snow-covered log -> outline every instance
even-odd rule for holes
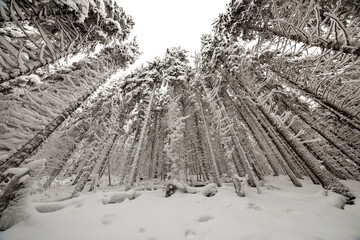
[[[217,193],[217,189],[216,184],[212,183],[207,185],[203,187],[195,188],[197,187],[192,187],[187,184],[183,181],[179,181],[175,179],[167,183],[165,187],[165,197],[169,197],[175,193],[176,191],[180,191],[186,193],[195,194],[200,193],[207,197],[209,197],[213,196]]]

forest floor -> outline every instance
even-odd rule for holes
[[[166,199],[163,190],[143,191],[123,193],[119,192],[118,187],[100,187],[96,193],[88,193],[72,199],[58,200],[70,194],[73,187],[65,186],[59,186],[31,196],[31,202],[27,208],[29,217],[6,231],[0,234],[0,240],[90,240],[94,239],[113,240],[165,240],[198,239],[230,240],[234,239],[276,239],[293,240],[297,239],[318,240],[343,239],[360,240],[360,182],[350,181],[343,181],[357,197],[354,205],[347,205],[342,209],[343,199],[340,195],[330,192],[326,193],[320,186],[314,185],[308,180],[302,180],[303,188],[295,188],[285,175],[279,177],[266,177],[266,184],[262,188],[263,194],[258,195],[255,188],[246,187],[247,196],[243,198],[237,197],[231,184],[224,184],[213,197],[208,197],[198,194],[186,194],[178,192]]]

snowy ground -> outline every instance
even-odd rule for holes
[[[346,205],[344,210],[338,208],[342,202],[341,196],[331,192],[326,197],[323,190],[320,186],[312,185],[309,180],[303,181],[303,188],[295,188],[285,176],[267,178],[266,183],[274,187],[262,187],[263,194],[258,195],[255,189],[247,188],[247,197],[239,198],[234,192],[231,184],[225,184],[214,197],[208,198],[199,194],[189,194],[177,193],[169,198],[164,198],[164,190],[138,192],[125,195],[118,192],[116,188],[107,189],[68,200],[47,202],[41,202],[41,200],[58,199],[71,190],[67,187],[51,189],[47,192],[31,196],[33,203],[29,206],[30,216],[26,221],[20,223],[0,234],[0,240],[7,240],[84,240],[100,239],[109,240],[158,240],[203,239],[225,240],[229,239],[270,239],[283,240],[305,239],[309,240],[350,239],[356,240],[360,239],[360,183],[352,181],[344,182],[357,197],[354,205]],[[110,204],[109,202],[121,201],[125,196],[136,199]]]

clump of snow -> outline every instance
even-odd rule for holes
[[[202,194],[207,197],[211,197],[215,195],[218,191],[215,183],[212,183],[207,185],[201,189]]]
[[[106,196],[103,200],[103,204],[107,204],[120,203],[124,201],[126,199],[132,200],[140,196],[140,193],[137,192],[133,190],[130,190],[126,192],[113,193],[109,196]]]
[[[20,176],[25,174],[30,170],[26,167],[22,168],[10,168],[6,170],[3,174],[5,175],[10,174],[14,174],[16,176]]]
[[[56,0],[59,2],[68,6],[68,7],[76,12],[78,16],[78,22],[82,23],[88,16],[90,6],[94,6],[95,4],[93,0]]]
[[[16,176],[20,176],[25,174],[30,171],[41,171],[45,169],[45,165],[46,159],[39,159],[41,160],[37,160],[31,161],[26,163],[24,167],[12,168],[7,169],[3,174],[3,175],[12,174]]]
[[[30,217],[24,221],[5,231],[2,237],[7,240],[25,239],[30,240],[73,240],[84,239],[88,240],[97,239],[115,240],[122,239],[153,239],[162,240],[205,239],[209,240],[256,239],[276,240],[281,239],[301,240],[305,239],[314,240],[324,239],[329,240],[351,240],[360,238],[360,183],[355,181],[342,181],[357,197],[354,205],[346,205],[341,209],[342,196],[330,191],[325,191],[318,185],[313,185],[309,179],[301,180],[302,188],[293,187],[291,182],[285,176],[265,178],[266,183],[262,189],[263,194],[259,195],[255,188],[246,188],[246,197],[242,198],[237,196],[231,183],[226,183],[223,187],[217,188],[218,192],[215,196],[208,198],[201,194],[189,194],[178,192],[169,198],[164,198],[164,190],[137,192],[140,196],[131,201],[127,198],[114,204],[104,204],[104,200],[115,199],[123,199],[124,195],[131,196],[136,192],[118,192],[119,187],[105,188],[100,186],[99,192],[95,193],[84,194],[77,198],[60,201],[53,201],[60,196],[64,196],[63,192],[71,193],[67,186],[31,196],[33,201],[29,207]],[[46,202],[38,202],[45,194],[49,194]]]
[[[26,161],[26,166],[29,170],[34,171],[41,171],[45,169],[45,165],[46,159],[38,159],[40,160],[35,160],[27,162]]]

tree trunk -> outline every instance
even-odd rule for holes
[[[140,137],[137,148],[135,154],[133,162],[131,166],[130,174],[129,176],[129,180],[127,181],[125,189],[127,190],[131,189],[136,180],[137,173],[139,165],[140,155],[146,132],[149,119],[154,98],[155,92],[155,86],[154,86],[151,94],[150,99],[145,115],[145,117],[141,132]]]
[[[348,188],[339,182],[339,181],[326,171],[322,170],[317,163],[319,161],[309,152],[308,152],[306,148],[295,139],[290,136],[292,136],[291,131],[284,127],[279,127],[272,118],[266,115],[266,109],[260,108],[263,113],[272,124],[278,128],[278,131],[281,135],[304,162],[306,165],[312,172],[320,182],[323,187],[327,189],[331,190],[346,197],[349,204],[355,198]]]
[[[212,145],[211,138],[209,131],[204,114],[203,108],[202,105],[201,100],[198,100],[199,104],[200,112],[204,126],[205,130],[206,137],[210,152],[211,160],[211,164],[213,172],[213,177],[214,181],[217,185],[219,187],[221,186],[221,182],[220,177],[217,166],[217,163],[215,158],[215,154],[214,154]]]
[[[254,183],[258,193],[261,194],[261,190],[257,179],[256,178],[254,173],[250,162],[247,156],[246,155],[244,150],[233,127],[233,123],[230,122],[229,117],[227,113],[225,108],[223,106],[222,110],[224,115],[228,122],[229,127],[230,125],[231,134],[235,143],[235,145],[238,151],[240,158],[244,163],[245,168],[247,171],[247,172]]]

